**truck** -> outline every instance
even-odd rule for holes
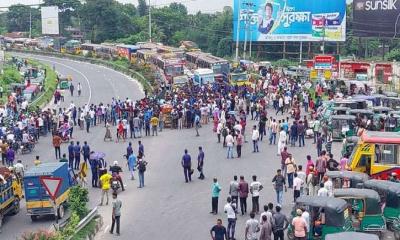
[[[1,233],[1,228],[4,217],[10,215],[14,215],[18,213],[20,209],[20,205],[21,193],[17,191],[19,182],[15,179],[14,179],[12,174],[10,170],[5,167],[1,167],[0,170],[0,231]]]
[[[24,185],[26,204],[27,213],[31,218],[32,221],[36,221],[40,216],[52,215],[56,216],[60,219],[64,217],[66,207],[69,196],[70,188],[76,184],[76,179],[72,170],[68,168],[68,164],[63,162],[55,162],[51,163],[43,163],[29,169],[24,176]],[[41,180],[44,177],[62,178],[62,179],[54,201],[51,198]]]

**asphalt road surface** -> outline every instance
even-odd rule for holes
[[[145,148],[145,160],[149,162],[145,176],[145,188],[138,189],[138,180],[131,181],[123,157],[128,141],[132,141],[137,153],[137,138],[119,143],[103,141],[105,130],[102,126],[96,126],[89,134],[74,128],[74,140],[82,142],[87,140],[92,150],[105,152],[109,164],[116,160],[124,167],[123,179],[127,189],[118,196],[122,201],[121,236],[117,237],[109,233],[111,222],[111,205],[100,207],[100,212],[104,218],[104,227],[95,239],[131,239],[146,240],[153,239],[182,240],[186,239],[197,240],[210,239],[209,230],[215,223],[217,218],[221,218],[226,227],[227,221],[223,209],[228,193],[229,182],[233,179],[233,175],[243,175],[250,184],[252,175],[257,175],[264,188],[260,194],[260,208],[269,202],[275,203],[276,196],[271,181],[276,171],[280,166],[280,159],[277,155],[277,145],[268,145],[266,137],[260,145],[260,153],[252,153],[252,146],[250,142],[244,144],[242,152],[242,158],[226,159],[226,150],[217,141],[216,135],[212,131],[211,124],[203,126],[200,130],[200,137],[195,137],[195,129],[175,130],[167,130],[160,132],[157,137],[145,137],[141,139]],[[136,82],[112,70],[89,64],[40,56],[36,58],[50,65],[55,64],[56,70],[63,74],[72,76],[74,84],[81,82],[83,89],[81,97],[70,97],[69,92],[64,93],[66,97],[63,106],[67,107],[72,100],[78,107],[88,102],[97,104],[101,102],[109,103],[113,97],[137,99],[144,96]],[[24,202],[18,215],[6,219],[0,239],[13,239],[26,231],[43,228],[48,228],[54,221],[50,219],[32,223],[29,217],[25,215]],[[198,173],[194,173],[192,183],[185,183],[182,169],[180,162],[184,149],[188,149],[192,157],[192,164],[196,165],[197,157],[197,150],[199,146],[203,147],[205,154],[204,180],[197,179]],[[31,166],[35,155],[39,155],[43,162],[51,162],[55,159],[50,137],[42,138],[32,154],[20,156],[23,162]],[[305,165],[306,154],[316,157],[316,149],[311,140],[306,140],[306,147],[293,147],[289,149],[298,165]],[[222,188],[219,204],[219,212],[217,216],[209,214],[211,210],[211,186],[213,177],[217,177]],[[236,239],[244,239],[245,221],[250,217],[239,215],[236,227]],[[292,202],[293,194],[289,190],[284,196],[283,212],[288,215],[293,206]],[[90,208],[100,203],[100,190],[90,188]],[[334,143],[333,150],[337,160],[339,157],[341,143]],[[62,148],[62,153],[67,153],[67,143]],[[248,197],[248,213],[251,207],[251,198]],[[247,125],[249,129],[255,122],[250,121]],[[274,111],[269,111],[268,115],[275,116]],[[393,235],[389,234],[385,239],[391,239]],[[249,132],[245,138],[250,139]],[[284,118],[279,115],[277,119]]]

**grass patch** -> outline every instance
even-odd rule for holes
[[[88,235],[94,233],[96,227],[97,219],[98,218],[93,218],[90,222],[77,233],[73,236],[73,239],[76,240],[85,240]]]
[[[3,69],[3,74],[0,74],[0,85],[3,89],[3,95],[0,99],[0,104],[5,104],[7,101],[7,97],[11,90],[10,88],[10,84],[15,83],[21,83],[23,79],[23,78],[20,74],[17,68],[14,64],[10,64],[6,63]]]

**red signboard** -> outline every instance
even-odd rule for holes
[[[62,180],[62,178],[56,177],[51,177],[43,176],[39,178],[42,185],[43,185],[50,197],[53,201],[55,200],[58,192],[61,186]]]
[[[362,62],[340,62],[340,67],[342,72],[343,70],[343,76],[346,78],[353,79],[351,78],[356,78],[357,73],[368,73],[368,69],[370,69],[370,63]]]
[[[318,55],[320,56],[315,56],[315,63],[332,63],[334,58],[333,56],[325,55]]]
[[[393,69],[392,64],[388,63],[377,63],[375,66],[375,76],[377,80],[378,81],[384,83],[389,83],[389,79],[392,75]]]

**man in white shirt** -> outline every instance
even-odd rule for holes
[[[304,193],[304,185],[306,182],[306,176],[307,178],[305,171],[304,173],[302,165],[299,165],[297,168],[297,174],[299,178],[303,181],[303,185],[302,183],[300,190],[300,195],[303,195]]]
[[[296,202],[296,200],[299,196],[300,198],[300,193],[301,187],[304,183],[304,181],[300,178],[299,178],[297,173],[295,171],[294,176],[293,185],[294,195],[293,193],[294,198],[294,202]]]
[[[234,239],[235,232],[236,218],[236,204],[234,203],[232,203],[232,201],[231,197],[227,197],[227,202],[224,207],[224,211],[227,215],[228,222],[227,231],[227,235],[228,239]]]
[[[226,140],[227,152],[227,158],[230,159],[228,158],[233,158],[233,151],[234,139],[232,135],[230,134],[232,133],[228,133],[227,137],[226,135],[226,139],[225,142]]]
[[[255,125],[254,124],[252,134],[253,148],[253,152],[259,152],[258,144],[259,138],[259,131],[257,130],[257,126]]]
[[[323,183],[320,183],[320,189],[318,190],[318,194],[316,195],[323,197],[327,197],[328,195],[328,190],[325,188]]]
[[[257,232],[260,230],[259,223],[255,218],[255,214],[256,213],[252,212],[250,214],[250,219],[246,221],[245,236],[245,240],[257,240]]]
[[[333,196],[333,184],[331,180],[331,179],[326,176],[324,178],[325,182],[324,183],[324,188],[327,189],[328,193],[328,196],[331,197]]]
[[[306,222],[307,234],[307,236],[310,230],[310,215],[304,207],[301,208],[302,212],[303,212],[301,217],[304,218],[305,222]]]
[[[283,150],[286,145],[287,138],[287,134],[285,130],[281,126],[281,131],[279,132],[278,149],[277,155],[279,156],[280,154]]]
[[[252,212],[256,213],[257,215],[259,212],[259,198],[260,192],[263,188],[262,184],[258,181],[257,180],[257,176],[255,175],[252,176],[253,181],[250,185],[250,192],[252,195]]]

